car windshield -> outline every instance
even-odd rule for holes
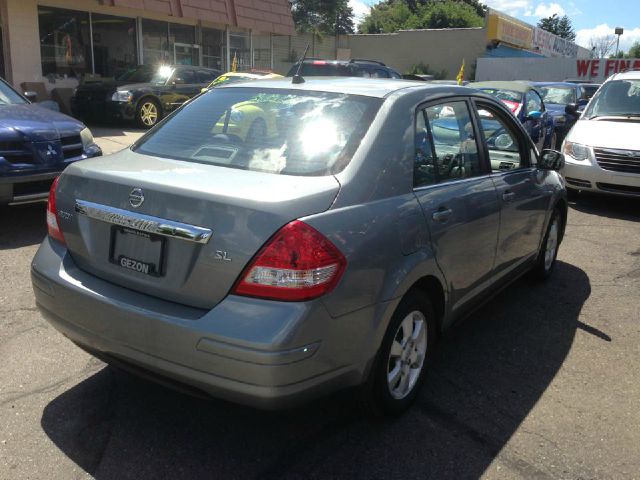
[[[494,88],[482,88],[481,91],[485,92],[501,100],[507,100],[505,101],[520,103],[522,100],[522,93],[516,91],[506,90]]]
[[[305,62],[300,70],[300,74],[303,76],[364,76],[363,70],[354,65],[348,65],[323,61],[314,61],[310,62]],[[293,76],[296,72],[299,64],[294,64],[286,75],[289,77]]]
[[[328,175],[336,173],[347,165],[369,126],[383,100],[376,98],[334,93],[243,87],[213,89],[186,105],[134,147],[140,153],[186,161],[281,174],[308,176]]]
[[[560,104],[567,104],[576,103],[576,96],[575,89],[571,87],[538,87],[537,90],[541,95],[545,103]]]
[[[149,82],[156,85],[164,85],[174,72],[173,68],[169,66],[160,66],[154,71],[152,76]]]
[[[591,118],[611,116],[624,117],[640,117],[640,80],[614,80],[605,83],[598,91],[592,99],[585,113],[585,118]]]
[[[121,82],[138,83],[146,83],[150,82],[154,74],[155,70],[154,68],[147,66],[141,66],[129,70],[116,79]]]
[[[2,81],[0,81],[0,106],[6,105],[19,104],[24,104],[28,102],[13,90],[9,85]]]

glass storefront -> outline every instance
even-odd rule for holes
[[[38,6],[40,44],[42,63],[42,72],[43,76],[53,75],[63,77],[79,77],[83,74],[92,72],[91,45],[89,35],[89,13]]]
[[[141,63],[146,65],[177,64],[209,67],[224,71],[230,69],[230,65],[226,65],[228,58],[236,63],[238,70],[250,70],[254,62],[266,65],[270,58],[270,46],[268,41],[261,43],[256,53],[256,58],[251,58],[251,37],[249,32],[232,31],[227,34],[225,30],[145,19],[139,19],[49,7],[38,6],[38,14],[43,76],[54,76],[60,78],[80,78],[85,74],[96,74],[106,77],[117,77]]]
[[[220,70],[225,70],[224,66],[225,64],[225,32],[226,31],[208,28],[202,28],[202,60],[203,66]]]
[[[229,40],[230,58],[233,65],[234,60],[237,62],[237,71],[246,71],[251,69],[251,47],[250,43],[251,41],[249,33],[232,31],[229,35]]]
[[[94,62],[95,73],[100,74],[104,77],[117,77],[137,65],[136,22],[134,18],[126,18],[100,14],[91,14]]]
[[[143,55],[144,63],[150,65],[162,63],[173,63],[172,54],[170,59],[169,50],[168,27],[167,22],[143,19],[142,22],[142,33]]]

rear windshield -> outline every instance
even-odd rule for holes
[[[576,103],[576,92],[574,88],[570,87],[538,87],[538,90],[541,95],[544,102],[548,103],[564,105],[572,103]]]
[[[360,77],[365,76],[365,72],[355,65],[348,65],[336,63],[330,63],[319,61],[313,62],[305,62],[300,70],[300,74],[303,76],[333,76]],[[289,77],[293,76],[296,72],[299,64],[295,64],[291,68],[287,75]]]
[[[141,140],[134,149],[140,153],[181,160],[249,170],[293,175],[310,176],[335,174],[347,165],[381,104],[383,99],[334,93],[292,90],[237,87],[213,89],[187,104]]]
[[[482,91],[491,95],[501,100],[503,100],[520,103],[522,100],[522,93],[515,91],[507,90],[492,88],[481,88]]]

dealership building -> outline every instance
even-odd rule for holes
[[[258,67],[269,68],[273,65],[272,35],[294,35],[294,26],[288,0],[0,0],[1,49],[0,60],[0,75],[19,88],[29,84],[43,84],[48,93],[57,88],[67,89],[75,87],[81,79],[93,76],[116,77],[137,65],[158,63],[195,65],[227,70],[234,59],[240,68]]]

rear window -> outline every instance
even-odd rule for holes
[[[137,152],[162,157],[234,168],[283,174],[307,176],[331,175],[338,172],[347,165],[381,104],[383,99],[334,93],[238,87],[214,89],[187,104],[141,140],[134,148]]]
[[[356,76],[360,77],[365,76],[369,76],[367,72],[364,71],[356,65],[349,64],[331,63],[320,61],[316,61],[312,62],[305,62],[300,70],[300,74],[303,76],[344,76],[351,77]],[[295,75],[299,64],[295,64],[291,68],[287,75],[288,77]]]

